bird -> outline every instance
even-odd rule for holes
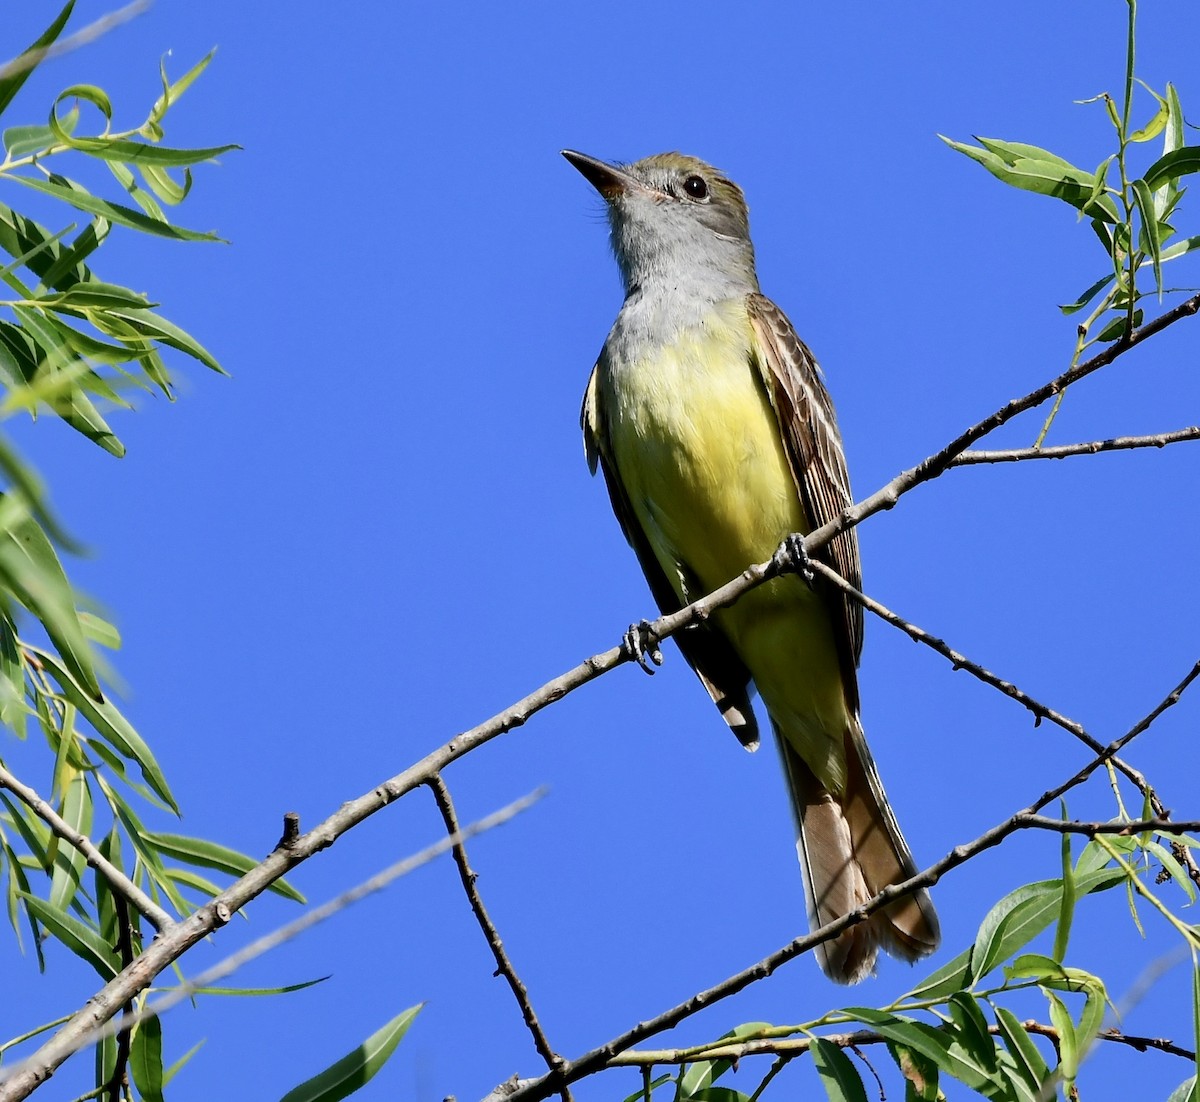
[[[820,367],[783,311],[760,292],[745,196],[737,184],[704,160],[671,151],[621,165],[565,149],[562,154],[604,198],[625,298],[587,382],[581,417],[586,457],[592,473],[602,472],[614,512],[662,612],[671,613],[716,589],[754,563],[768,560],[784,538],[823,526],[853,503],[840,432]],[[751,751],[761,741],[750,695],[755,688],[770,719],[791,799],[809,923],[812,930],[851,913],[884,888],[916,875],[916,866],[885,794],[861,725],[857,669],[863,642],[863,607],[835,588],[791,573],[773,578],[674,638],[733,733]],[[935,952],[941,935],[930,895],[922,888],[883,907],[816,948],[820,967],[831,980],[850,985],[875,972],[879,949],[910,963]],[[841,532],[816,555],[856,589],[863,587],[857,538],[853,528]]]

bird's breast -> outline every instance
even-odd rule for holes
[[[600,378],[613,457],[631,503],[668,576],[675,577],[682,562],[706,591],[724,583],[751,563],[767,559],[786,533],[808,528],[783,447],[781,433],[752,356],[752,331],[743,300],[713,304],[691,323],[661,338],[638,317],[618,321],[606,347]]]

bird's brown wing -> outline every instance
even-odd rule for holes
[[[835,413],[818,364],[782,311],[763,295],[753,294],[747,300],[748,313],[757,338],[754,346],[762,351],[757,364],[778,419],[785,448],[803,506],[813,530],[837,518],[853,501]],[[856,671],[863,644],[863,614],[861,606],[840,594],[828,594],[833,613],[849,706],[857,714],[859,706]],[[855,529],[840,533],[817,555],[854,587],[861,590],[861,565]]]
[[[759,735],[749,696],[750,675],[748,670],[716,626],[709,622],[685,629],[673,636],[685,658],[696,673],[733,732],[747,749],[757,749]],[[627,497],[607,440],[607,433],[596,373],[593,369],[585,394],[581,415],[586,457],[592,473],[599,467],[604,476],[612,507],[627,540],[635,552],[656,602],[664,615],[676,611],[684,605],[657,559]],[[693,582],[688,590],[700,593],[702,589]]]

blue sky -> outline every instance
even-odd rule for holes
[[[221,232],[230,246],[115,239],[95,264],[102,277],[145,289],[224,362],[229,380],[180,363],[180,401],[113,415],[129,454],[118,462],[49,418],[17,435],[50,482],[59,512],[92,552],[72,577],[120,623],[126,712],[154,747],[185,811],[183,829],[260,854],[274,846],[285,810],[308,825],[591,653],[608,648],[653,606],[598,483],[588,478],[576,421],[583,385],[621,299],[599,201],[558,150],[629,160],[676,147],[720,165],[747,191],[763,289],[785,309],[826,368],[859,497],[1068,364],[1075,324],[1056,309],[1106,270],[1093,236],[1065,205],[1008,189],[936,139],[981,134],[1041,144],[1090,169],[1111,151],[1103,108],[1072,103],[1121,84],[1125,3],[717,4],[293,5],[158,2],[148,13],[35,75],[5,121],[38,122],[61,87],[88,80],[111,92],[119,124],[135,125],[158,93],[158,57],[178,74],[216,45],[215,63],[167,119],[168,143],[245,147],[199,169],[180,223]],[[571,1057],[775,950],[805,927],[788,810],[773,753],[744,754],[676,651],[655,678],[622,668],[446,772],[464,820],[483,815],[543,784],[550,793],[534,810],[471,845],[479,885],[556,1049]],[[953,472],[860,528],[866,590],[1108,741],[1156,703],[1198,658],[1195,490],[1200,447]],[[238,974],[247,987],[332,978],[288,998],[208,1000],[167,1020],[169,1058],[207,1039],[168,1097],[273,1099],[415,1002],[429,1001],[396,1058],[361,1097],[469,1100],[541,1066],[468,911],[451,864],[443,859]],[[1087,760],[1074,742],[876,621],[869,622],[861,677],[865,726],[918,863],[928,863],[1012,813]],[[1195,322],[1182,324],[1069,393],[1050,443],[1165,431],[1199,421]],[[802,1021],[838,1004],[887,1002],[923,974],[886,960],[876,980],[844,993],[802,959],[671,1036],[689,1044],[748,1020]],[[317,903],[441,836],[431,798],[417,791],[305,866],[293,880]],[[951,874],[935,891],[946,943],[934,966],[966,947],[990,904],[1017,885],[1057,874],[1058,838],[1030,835]],[[1174,941],[1145,907],[1143,942],[1116,894],[1082,910],[1069,960],[1103,974],[1117,998]],[[2,1036],[77,1007],[95,988],[90,972],[56,951],[47,978],[1,938]],[[1192,118],[1200,100],[1194,5],[1143,3],[1139,75],[1157,89],[1173,79]],[[1195,814],[1195,700],[1184,700],[1132,754],[1178,814]],[[1088,1100],[1166,1097],[1188,1068],[1166,1056],[1103,1052],[1083,1080]],[[1188,978],[1176,968],[1126,1017],[1126,1029],[1189,1042]],[[186,961],[192,972],[294,915],[294,906],[266,898]],[[52,4],[8,20],[4,55],[16,53],[50,17]],[[623,1098],[639,1081],[629,1072],[581,1085],[580,1100]],[[1109,817],[1112,802],[1101,782],[1071,798],[1071,815]],[[50,1088],[63,1098],[87,1089],[85,1056]],[[811,1066],[796,1064],[778,1090],[816,1096]],[[50,764],[19,748],[9,761],[42,784]],[[1037,414],[999,435],[1010,446],[1033,442]],[[1197,234],[1200,217],[1185,199],[1180,230]],[[1182,260],[1169,283],[1200,283]],[[79,24],[107,9],[88,0]]]

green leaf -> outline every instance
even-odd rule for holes
[[[867,1094],[859,1073],[841,1047],[823,1038],[815,1037],[812,1041],[810,1052],[816,1069],[830,1102],[867,1102]]]
[[[844,1013],[862,1022],[881,1034],[886,1039],[907,1047],[931,1060],[940,1069],[958,1080],[971,1089],[981,1091],[994,1085],[995,1081],[984,1068],[969,1058],[961,1047],[954,1045],[954,1039],[946,1033],[924,1023],[867,1007],[845,1008]]]
[[[17,60],[28,59],[32,63],[27,66],[16,65],[16,71],[0,79],[0,114],[6,109],[38,63],[31,56],[51,45],[58,37],[71,15],[74,5],[74,0],[69,0],[48,27],[20,56]]]
[[[321,1073],[287,1092],[280,1102],[337,1102],[355,1092],[369,1081],[390,1057],[424,1004],[420,1004],[405,1011],[388,1023],[359,1046]]]
[[[140,1020],[132,1038],[129,1057],[129,1067],[142,1102],[164,1102],[163,1090],[164,1076],[161,1023],[156,1015]]]
[[[98,86],[89,84],[74,84],[60,93],[52,105],[49,116],[48,125],[59,141],[69,145],[74,141],[70,132],[61,126],[57,113],[58,105],[65,100],[81,100],[97,108],[104,116],[106,134],[111,122],[113,112],[110,98],[104,90]]]
[[[694,1095],[687,1096],[694,1102],[749,1102],[749,1096],[734,1089],[722,1086],[710,1086],[697,1091]]]
[[[33,518],[25,513],[13,518],[0,529],[0,583],[23,605],[38,618],[81,693],[94,700],[102,698],[88,645],[76,611],[74,595],[51,542]],[[0,503],[16,503],[10,495],[0,495]]]
[[[1200,964],[1193,949],[1192,959],[1193,977],[1192,993],[1193,1001],[1194,1051],[1198,1075],[1200,1075]],[[1200,1085],[1193,1080],[1192,1093],[1194,1102],[1200,1099]]]
[[[1135,180],[1132,184],[1133,195],[1142,221],[1141,231],[1139,238],[1141,247],[1151,258],[1156,287],[1160,300],[1163,292],[1161,264],[1161,242],[1160,229],[1155,212],[1154,196],[1143,181]]]
[[[1103,985],[1097,989],[1090,989],[1086,995],[1084,1008],[1081,1014],[1077,1031],[1077,1041],[1081,1056],[1086,1052],[1100,1031],[1106,1011],[1106,1001]]]
[[[1080,1053],[1075,1028],[1068,1009],[1059,997],[1051,991],[1047,990],[1051,1023],[1058,1033],[1059,1065],[1059,1073],[1069,1086],[1077,1076]]]
[[[172,1063],[164,1072],[163,1077],[163,1083],[164,1087],[168,1085],[175,1076],[199,1051],[205,1043],[205,1039],[202,1039],[194,1045],[177,1060]]]
[[[1134,131],[1128,136],[1128,141],[1138,143],[1151,140],[1165,129],[1169,116],[1169,110],[1167,100],[1160,96],[1142,82],[1138,81],[1157,99],[1157,108],[1154,115],[1145,126]]]
[[[1084,848],[1076,864],[1076,876],[1081,879],[1096,873],[1109,866],[1111,859],[1109,852],[1096,841],[1092,840]],[[1109,845],[1125,856],[1131,853],[1137,844],[1132,837],[1111,836],[1106,840]],[[1107,870],[1121,873],[1121,879],[1124,879],[1123,871],[1115,866]]]
[[[20,737],[24,738],[26,714],[24,665],[21,658],[15,628],[10,617],[0,609],[0,722],[11,729]]]
[[[213,233],[189,230],[151,217],[139,211],[91,195],[74,182],[58,176],[53,176],[48,180],[11,174],[7,178],[38,191],[45,193],[85,212],[103,217],[111,222],[154,235],[173,239],[193,241],[220,241],[219,237]]]
[[[996,1049],[988,1031],[987,1022],[974,996],[967,992],[957,992],[950,998],[948,1007],[952,1019],[957,1027],[958,1039],[971,1058],[990,1074],[997,1070]]]
[[[982,922],[970,955],[970,981],[978,979],[1006,960],[1049,926],[1061,909],[1062,881],[1048,880],[1026,885],[1011,892],[992,907]],[[1110,888],[1125,879],[1124,871],[1116,868],[1101,868],[1085,873],[1076,873],[1075,898]]]
[[[108,1034],[102,1037],[94,1046],[95,1066],[94,1074],[96,1087],[99,1088],[112,1080],[115,1071],[117,1060],[117,1043],[115,1035]]]
[[[92,613],[80,610],[78,617],[82,628],[87,638],[92,642],[112,650],[119,650],[121,646],[121,637],[117,627]]]
[[[190,989],[190,993],[198,995],[206,995],[230,997],[255,997],[272,996],[297,992],[327,981],[331,977],[327,975],[322,977],[289,985],[269,988],[232,988],[208,986]]]
[[[937,1102],[942,1096],[939,1086],[939,1078],[937,1064],[906,1046],[887,1040],[887,1046],[905,1081],[906,1089],[906,1098],[915,1102]]]
[[[114,977],[120,969],[119,959],[113,949],[104,942],[96,932],[79,920],[53,907],[47,902],[36,896],[21,891],[21,896],[26,906],[46,929],[72,952],[95,968],[105,982]]]
[[[1073,920],[1077,895],[1072,860],[1071,839],[1069,834],[1063,833],[1061,840],[1062,885],[1060,908],[1055,933],[1054,947],[1052,953],[1052,958],[1061,963],[1065,957]],[[1066,814],[1065,801],[1061,812],[1065,820]]]
[[[970,967],[972,952],[968,949],[934,971],[915,988],[906,994],[905,998],[915,1000],[941,999],[969,984],[971,973]]]
[[[1090,303],[1100,291],[1104,290],[1116,277],[1111,273],[1098,280],[1086,289],[1073,303],[1060,305],[1060,310],[1067,315],[1077,312]]]
[[[1011,892],[992,907],[981,924],[972,950],[970,975],[973,980],[979,979],[1028,943],[1049,926],[1061,906],[1062,890],[1061,881],[1049,880],[1026,885]]]
[[[44,973],[45,967],[41,944],[34,918],[22,901],[23,897],[32,894],[28,878],[15,852],[4,837],[4,831],[0,829],[0,870],[7,866],[8,872],[5,895],[7,916],[14,932],[17,947],[23,951],[23,940],[21,932],[21,916],[23,912],[31,927],[32,939],[38,958],[40,968]]]
[[[191,190],[192,180],[191,171],[185,168],[183,183],[177,183],[165,167],[144,164],[138,166],[139,171],[146,183],[159,199],[173,206],[183,201]]]
[[[141,166],[176,167],[188,166],[210,161],[224,153],[242,148],[234,144],[215,147],[187,149],[165,147],[160,145],[113,138],[69,138],[65,140],[72,148],[96,158]]]
[[[23,125],[4,129],[2,140],[7,153],[12,158],[17,158],[30,153],[41,152],[55,143],[55,134],[47,125]],[[78,119],[78,111],[60,121],[60,126],[70,130]]]
[[[1180,176],[1200,171],[1200,146],[1186,146],[1165,154],[1152,164],[1143,178],[1146,187],[1153,191],[1168,181],[1177,181]]]
[[[221,374],[226,374],[216,359],[190,335],[160,315],[148,309],[114,307],[93,319],[98,328],[103,330],[111,317],[125,319],[139,335],[154,340],[189,355],[211,369]]]
[[[14,306],[13,310],[26,334],[36,345],[41,354],[37,356],[37,373],[31,389],[49,405],[52,410],[73,428],[118,458],[123,457],[125,449],[86,393],[82,383],[86,380],[95,387],[100,380],[87,364],[76,356],[71,345],[55,320],[40,314],[37,310],[22,306]]]
[[[117,944],[119,916],[113,897],[112,890],[104,876],[95,870],[93,875],[96,904],[97,923],[100,935],[107,945]],[[98,848],[103,856],[119,870],[124,871],[119,830],[114,824],[99,844]]]
[[[1127,317],[1123,314],[1114,318],[1102,328],[1096,339],[1102,342],[1112,342],[1125,338],[1127,330]],[[1135,329],[1142,324],[1143,316],[1143,311],[1139,309],[1134,312],[1132,324]]]
[[[1189,903],[1195,901],[1196,893],[1190,878],[1176,859],[1171,851],[1155,840],[1151,840],[1146,843],[1146,850],[1159,860],[1164,870],[1175,884],[1184,892],[1188,899]]]
[[[1160,260],[1165,263],[1200,247],[1200,236],[1193,236],[1179,241],[1161,251]]]
[[[1193,1075],[1178,1086],[1168,1098],[1166,1102],[1195,1102],[1200,1094],[1197,1076]]]
[[[33,300],[41,308],[53,308],[70,307],[76,309],[95,307],[105,308],[118,307],[140,309],[153,305],[141,294],[121,286],[94,280],[88,280],[75,283],[64,290],[39,296]]]
[[[209,868],[239,877],[257,866],[260,862],[256,859],[214,842],[177,834],[152,832],[145,836],[146,842],[156,848],[160,854],[169,859],[179,860],[197,866]],[[305,897],[285,880],[281,879],[274,882],[269,889],[285,897],[301,903],[305,902]]]
[[[993,139],[977,138],[983,149],[939,135],[946,144],[977,162],[1002,181],[1020,189],[1058,198],[1081,210],[1090,217],[1113,223],[1120,221],[1116,207],[1108,196],[1093,199],[1094,175],[1038,147]]]
[[[4,204],[0,204],[0,247],[13,256],[19,258],[50,287],[64,287],[92,276],[81,262],[82,256],[71,255],[77,246],[63,247],[56,239],[62,235],[54,234],[38,223],[14,211]],[[53,271],[55,278],[47,277]]]
[[[105,699],[98,700],[86,694],[71,672],[63,667],[53,656],[40,649],[31,647],[70,702],[76,706],[97,732],[125,758],[137,764],[144,779],[154,793],[178,816],[179,810],[160,767],[146,743],[115,707]]]
[[[1012,1012],[1002,1007],[995,1007],[997,1026],[1018,1071],[1027,1084],[1035,1090],[1040,1090],[1050,1077],[1050,1070],[1037,1048],[1035,1043]]]
[[[68,843],[56,838],[55,862],[49,898],[49,904],[59,910],[65,911],[73,901],[78,891],[86,864],[86,860],[81,852]],[[59,813],[70,827],[87,837],[91,831],[93,810],[91,794],[85,773],[75,771],[68,783]]]
[[[154,104],[147,122],[147,127],[153,132],[160,132],[158,124],[165,115],[170,106],[178,100],[190,86],[205,70],[215,54],[215,47],[180,78],[173,83],[169,83],[164,65],[160,61],[160,74],[163,92]]]

